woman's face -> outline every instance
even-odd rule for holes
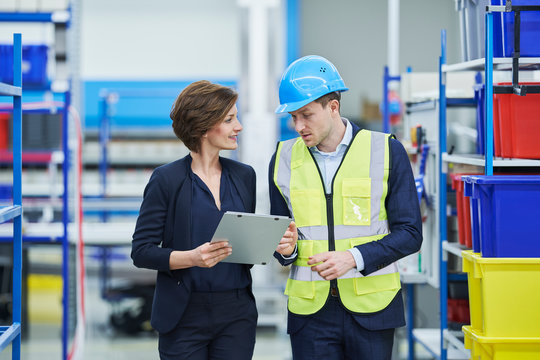
[[[234,105],[222,121],[209,130],[205,133],[206,142],[211,146],[221,150],[233,150],[238,147],[237,140],[237,135],[243,128],[237,117],[238,111],[236,105]]]

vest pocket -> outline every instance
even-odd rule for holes
[[[343,223],[346,225],[352,225],[369,226],[371,223],[371,178],[358,178],[356,179],[344,179],[342,187],[343,219]]]
[[[378,292],[394,290],[397,291],[401,287],[399,275],[392,273],[393,274],[388,274],[355,278],[353,280],[355,294],[359,296]]]
[[[320,199],[320,191],[312,189],[305,190],[291,190],[291,200],[295,223],[298,227],[307,226],[316,226],[321,225],[322,209]]]
[[[313,281],[303,281],[288,279],[287,284],[285,291],[285,295],[292,297],[307,299],[315,299],[315,290],[314,286],[315,286]]]

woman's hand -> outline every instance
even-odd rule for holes
[[[192,256],[193,266],[208,268],[215,266],[219,262],[223,260],[227,257],[232,253],[232,248],[229,246],[228,241],[221,241],[217,242],[207,242],[192,250]]]
[[[298,238],[298,231],[295,223],[292,220],[288,227],[276,249],[276,251],[284,256],[290,256],[294,252]]]
[[[196,266],[199,267],[209,268],[214,266],[232,253],[232,249],[229,245],[227,241],[220,241],[218,242],[207,242],[192,250],[186,251],[172,251],[169,260],[170,271],[171,270],[183,269]]]

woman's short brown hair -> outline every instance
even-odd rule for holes
[[[224,119],[237,100],[238,94],[231,88],[212,83],[206,80],[202,80],[190,84],[181,92],[175,101],[171,110],[170,117],[173,121],[172,126],[176,135],[186,146],[190,150],[194,152],[199,152],[200,150],[202,136],[209,130]]]

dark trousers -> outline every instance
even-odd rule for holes
[[[315,359],[336,360],[391,360],[392,350],[394,334],[394,329],[376,330],[368,330],[359,325],[352,314],[348,312],[341,306],[337,297],[330,297],[323,309],[314,315],[299,328],[290,333],[293,357],[294,360],[311,360]]]
[[[209,359],[216,360],[244,359],[248,360],[252,358],[255,342],[255,333],[257,321],[257,311],[255,302],[249,290],[244,289],[224,292],[192,293],[190,297],[190,301],[177,327],[170,332],[163,334],[159,333],[159,351],[161,360],[205,360]]]

